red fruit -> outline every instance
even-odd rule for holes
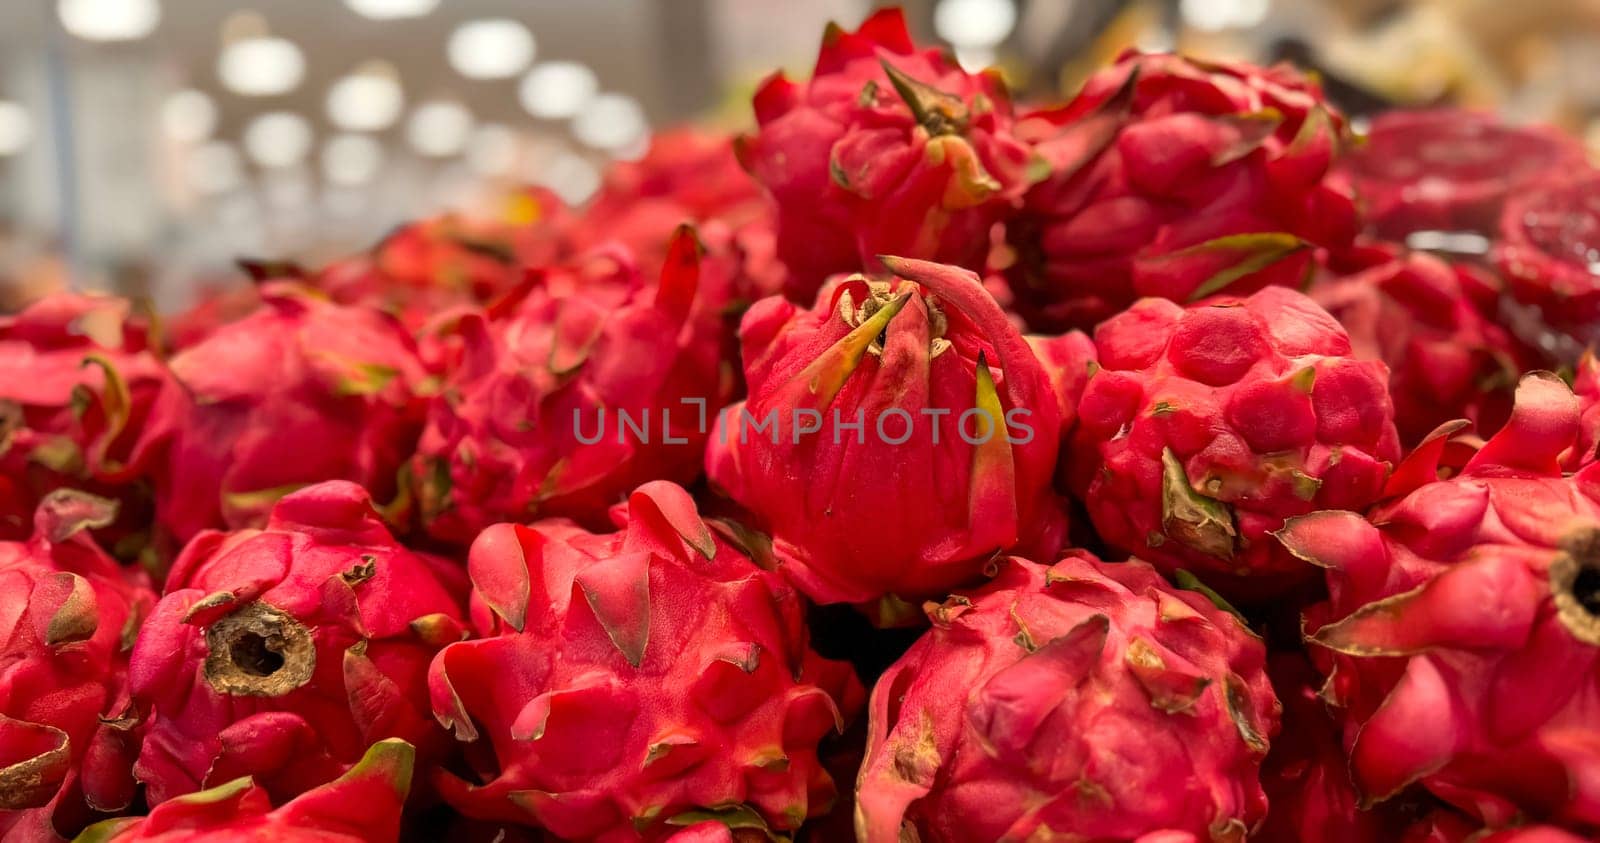
[[[489,524],[548,516],[571,517],[592,525],[604,523],[607,509],[640,483],[657,477],[693,482],[709,429],[708,415],[725,402],[732,375],[721,371],[718,334],[692,315],[697,304],[699,248],[692,230],[684,226],[675,236],[658,285],[583,282],[563,272],[548,273],[520,304],[504,313],[472,314],[459,321],[463,358],[432,405],[412,468],[425,525],[433,536],[466,545]]]
[[[1487,829],[1447,809],[1438,809],[1412,825],[1401,839],[1401,843],[1585,843],[1586,838],[1552,826],[1535,825],[1499,830]]]
[[[163,372],[151,349],[144,325],[130,317],[128,302],[117,298],[60,293],[42,299],[16,315],[0,317],[0,540],[24,540],[29,534],[36,505],[51,490],[67,487],[84,488],[110,496],[126,496],[108,477],[121,467],[163,381]]]
[[[816,758],[817,742],[860,705],[861,690],[847,664],[823,660],[808,648],[803,601],[776,574],[763,570],[701,520],[687,491],[668,482],[644,484],[612,514],[620,532],[594,535],[565,520],[489,527],[472,546],[468,565],[474,584],[474,621],[485,638],[448,646],[434,661],[429,678],[435,714],[464,741],[487,740],[476,766],[480,785],[443,774],[438,787],[450,804],[472,817],[541,826],[562,839],[659,840],[692,821],[714,819],[731,826],[787,832],[828,809],[835,788]]]
[[[1549,173],[1565,174],[1585,166],[1586,153],[1578,140],[1552,127],[1508,125],[1493,114],[1442,108],[1412,111],[1393,111],[1377,115],[1367,132],[1365,143],[1355,146],[1342,165],[1352,177],[1369,225],[1381,236],[1402,241],[1411,232],[1430,230],[1494,234],[1503,203]]]
[[[867,758],[858,784],[856,830],[862,843],[1024,840],[1165,841],[1241,841],[1267,812],[1257,770],[1278,725],[1279,707],[1264,670],[1265,647],[1242,622],[1195,592],[1174,590],[1143,562],[1105,563],[1077,550],[1049,568],[1016,558],[1003,559],[995,581],[925,608],[934,626],[881,678],[872,694]]]
[[[1303,653],[1274,652],[1269,660],[1269,672],[1283,708],[1283,728],[1262,766],[1262,779],[1270,807],[1265,823],[1256,830],[1251,839],[1287,843],[1378,843],[1397,840],[1403,827],[1403,817],[1386,806],[1365,810],[1351,782],[1339,728],[1319,694],[1321,679]]]
[[[1600,830],[1600,781],[1592,773],[1600,762],[1600,503],[1600,466],[1564,478],[1557,461],[1578,433],[1577,401],[1556,377],[1538,372],[1523,379],[1510,421],[1449,479],[1438,480],[1450,426],[1423,443],[1394,473],[1384,502],[1365,518],[1354,512],[1325,511],[1290,520],[1278,536],[1291,553],[1326,569],[1330,600],[1307,611],[1306,627],[1328,673],[1327,696],[1341,711],[1354,781],[1367,804],[1382,802],[1416,783],[1496,829],[1522,818]]]
[[[885,257],[897,275],[879,281],[856,275],[826,287],[809,312],[777,297],[760,302],[748,312],[741,329],[749,399],[724,411],[706,455],[709,477],[771,534],[782,569],[811,598],[822,603],[864,603],[893,595],[906,599],[934,596],[975,579],[994,553],[1023,545],[1041,558],[1053,558],[1064,537],[1064,519],[1050,483],[1056,462],[1061,418],[1050,378],[1030,348],[969,271],[925,262]]]
[[[316,274],[310,282],[341,304],[360,305],[390,312],[413,331],[421,328],[435,314],[456,305],[484,304],[511,291],[524,277],[513,245],[513,230],[448,216],[407,224],[389,235],[369,253],[334,263]]]
[[[393,739],[375,743],[354,767],[337,779],[308,791],[275,809],[269,792],[246,776],[201,792],[178,797],[156,806],[148,816],[111,819],[91,828],[78,840],[90,843],[392,843],[401,837],[401,813],[413,776],[414,749],[404,741]]]
[[[1113,548],[1148,560],[1166,572],[1189,570],[1226,593],[1253,599],[1277,594],[1316,575],[1315,569],[1287,553],[1271,536],[1287,517],[1330,508],[1362,508],[1376,499],[1399,452],[1383,363],[1354,359],[1346,331],[1310,299],[1287,289],[1269,288],[1246,298],[1223,297],[1185,308],[1163,299],[1146,299],[1101,325],[1095,335],[1099,364],[1082,397],[1069,465],[1073,489],[1085,503],[1100,537]]]
[[[306,289],[284,284],[262,286],[263,306],[247,318],[222,327],[205,340],[179,353],[170,362],[171,378],[164,385],[137,446],[130,473],[148,473],[155,485],[158,523],[181,543],[206,528],[260,526],[274,502],[288,492],[325,479],[344,479],[360,483],[386,501],[395,493],[397,476],[420,428],[422,408],[416,396],[424,376],[412,339],[395,320],[368,308],[336,305]]]
[[[136,771],[153,805],[249,774],[279,802],[329,781],[349,769],[373,741],[396,736],[418,747],[426,759],[436,758],[446,737],[429,721],[425,679],[428,662],[441,647],[464,636],[458,602],[446,585],[438,562],[403,548],[383,525],[364,489],[346,481],[330,481],[290,494],[278,502],[265,529],[202,533],[188,545],[169,575],[165,594],[139,636],[129,668],[134,698],[144,716],[144,746]]]
[[[1573,389],[1580,402],[1580,433],[1574,446],[1563,459],[1563,466],[1571,472],[1600,460],[1600,361],[1592,349],[1584,354],[1579,363],[1573,383]]]
[[[778,203],[778,255],[793,273],[787,292],[797,301],[810,301],[828,275],[878,267],[876,256],[886,254],[934,260],[981,271],[989,246],[989,233],[1037,176],[1037,164],[1029,148],[1012,136],[1012,103],[997,73],[967,74],[945,50],[915,48],[899,9],[883,9],[868,17],[854,34],[831,24],[825,33],[811,82],[796,85],[780,72],[766,79],[753,100],[758,132],[741,137],[735,146],[742,164]]]
[[[1318,280],[1309,295],[1338,319],[1349,332],[1356,357],[1384,362],[1390,370],[1389,393],[1395,408],[1396,424],[1403,442],[1414,445],[1442,423],[1466,417],[1481,436],[1492,435],[1507,418],[1517,377],[1525,369],[1533,367],[1532,354],[1477,309],[1469,291],[1483,287],[1480,270],[1465,264],[1451,264],[1424,252],[1398,252],[1391,258],[1354,274]]]
[[[260,306],[260,297],[254,284],[243,284],[239,278],[231,277],[201,285],[188,308],[168,319],[161,321],[167,347],[172,352],[181,351],[202,341],[222,326],[243,319]]]
[[[1518,301],[1538,309],[1546,324],[1569,334],[1580,343],[1593,344],[1600,341],[1600,173],[1577,174],[1569,171],[1521,190],[1506,203],[1500,219],[1499,240],[1493,253],[1496,265],[1507,280],[1509,290]]]
[[[1355,231],[1355,208],[1341,187],[1325,177],[1344,133],[1344,119],[1325,102],[1320,87],[1285,66],[1263,68],[1241,63],[1202,63],[1174,55],[1129,53],[1090,79],[1071,104],[1023,116],[1016,131],[1049,162],[1050,177],[1029,190],[1021,213],[1006,229],[1018,257],[1006,273],[1020,310],[1034,329],[1089,328],[1146,295],[1187,303],[1223,291],[1243,295],[1271,284],[1299,285],[1310,266],[1313,245],[1333,247],[1348,243]]]
[[[135,796],[131,767],[136,750],[127,687],[127,648],[155,599],[144,576],[122,569],[89,538],[88,530],[108,525],[116,514],[113,502],[68,490],[58,490],[47,495],[34,516],[34,535],[26,542],[0,542],[0,837],[9,840],[52,840],[78,832],[94,812],[124,810]]]
[[[734,158],[732,137],[681,127],[652,137],[648,151],[639,161],[614,163],[607,171],[604,185],[569,233],[579,249],[618,243],[638,255],[641,265],[653,271],[664,262],[674,230],[686,223],[695,225],[703,246],[699,309],[715,322],[731,314],[733,321],[752,302],[781,291],[787,271],[777,260],[772,204]]]

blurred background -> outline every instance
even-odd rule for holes
[[[540,184],[579,205],[595,190],[606,162],[640,155],[654,132],[690,118],[737,130],[749,121],[748,96],[762,77],[778,66],[804,78],[827,20],[853,27],[876,4],[862,0],[5,0],[0,6],[0,311],[59,285],[149,296],[160,311],[184,307],[202,290],[244,283],[237,256],[314,262],[362,249],[402,220],[450,209],[485,216],[516,215],[506,198],[518,184]],[[1038,100],[1070,94],[1084,74],[1128,46],[1263,61],[1286,57],[1320,72],[1334,99],[1355,116],[1388,104],[1454,103],[1499,109],[1515,119],[1555,122],[1600,143],[1600,0],[905,0],[902,4],[919,39],[950,44],[965,65],[1000,65],[1015,88]]]

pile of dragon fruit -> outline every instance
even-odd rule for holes
[[[368,252],[322,267],[245,261],[254,282],[163,321],[117,298],[58,293],[0,324],[0,840],[155,840],[1006,841],[1544,843],[1600,839],[1600,367],[1585,346],[1600,339],[1600,182],[1572,137],[1451,109],[1381,114],[1359,131],[1297,70],[1131,52],[1092,76],[1070,103],[1013,103],[998,73],[969,73],[943,52],[913,44],[899,11],[883,11],[852,32],[829,27],[809,82],[773,75],[754,96],[754,128],[735,137],[686,128],[659,136],[641,160],[616,164],[590,204],[572,209],[534,188],[513,197],[514,219],[443,217],[404,226]]]

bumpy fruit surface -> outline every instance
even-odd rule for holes
[[[49,841],[78,831],[96,811],[120,811],[134,800],[133,757],[138,750],[128,696],[128,648],[156,597],[144,575],[122,569],[95,544],[88,531],[108,525],[116,513],[112,501],[58,488],[41,502],[34,516],[34,535],[25,542],[0,542],[0,839]]]
[[[1399,839],[1399,843],[1584,843],[1592,838],[1585,838],[1566,830],[1546,825],[1532,825],[1498,830],[1483,828],[1480,823],[1472,821],[1450,810],[1441,808],[1435,810],[1412,825]]]
[[[1186,308],[1164,299],[1146,299],[1101,325],[1095,335],[1099,366],[1083,394],[1069,462],[1074,491],[1081,497],[1100,536],[1112,547],[1150,561],[1169,573],[1186,568],[1223,592],[1254,600],[1316,576],[1316,569],[1287,553],[1272,537],[1285,518],[1323,509],[1360,509],[1376,500],[1399,453],[1383,363],[1354,359],[1349,338],[1336,321],[1304,295],[1282,288],[1268,288],[1246,298],[1222,297]]]
[[[1573,447],[1563,459],[1566,470],[1573,471],[1600,460],[1600,358],[1592,351],[1587,351],[1580,360],[1572,386],[1580,402],[1580,433]]]
[[[1563,477],[1557,461],[1578,434],[1577,400],[1553,375],[1538,373],[1523,378],[1512,419],[1449,479],[1438,479],[1451,428],[1441,428],[1398,467],[1387,492],[1395,497],[1368,513],[1329,511],[1292,519],[1278,535],[1293,554],[1326,569],[1330,599],[1307,612],[1306,628],[1329,674],[1325,695],[1340,708],[1354,782],[1367,804],[1387,800],[1415,783],[1495,829],[1519,821],[1554,821],[1593,831],[1600,827],[1600,731],[1600,466]]]
[[[622,269],[619,282],[586,283],[562,271],[547,272],[522,302],[505,313],[472,314],[461,319],[462,359],[432,403],[412,469],[425,524],[431,535],[466,545],[489,524],[551,516],[571,517],[592,525],[605,524],[607,509],[640,483],[662,477],[690,483],[697,475],[711,415],[724,402],[732,378],[721,368],[718,333],[693,317],[699,280],[699,248],[692,230],[684,227],[674,237],[658,284],[631,283]]]
[[[933,626],[877,683],[869,709],[870,741],[857,792],[857,835],[865,843],[1070,839],[1102,841],[1241,841],[1267,811],[1257,769],[1278,726],[1279,708],[1264,669],[1265,647],[1241,622],[1197,593],[1175,590],[1143,562],[1105,563],[1076,551],[1049,567],[1009,557],[992,583],[926,607]]]
[[[165,594],[138,637],[129,668],[135,701],[144,717],[144,747],[135,770],[152,805],[249,775],[278,802],[339,777],[377,740],[398,736],[418,747],[427,759],[436,758],[447,738],[431,721],[425,679],[429,661],[442,646],[464,637],[458,598],[447,585],[448,568],[398,544],[383,525],[364,490],[351,483],[331,480],[294,493],[278,502],[265,529],[202,533],[188,545],[169,575]]]
[[[1355,145],[1341,166],[1348,172],[1363,203],[1365,219],[1379,236],[1399,240],[1416,231],[1471,232],[1493,236],[1504,201],[1549,173],[1564,174],[1585,167],[1586,156],[1581,142],[1552,127],[1512,125],[1489,113],[1443,108],[1382,113],[1373,119],[1362,144]]]
[[[412,781],[415,756],[413,748],[402,740],[392,739],[375,743],[349,771],[337,779],[306,792],[274,809],[271,793],[246,776],[201,792],[175,798],[156,806],[148,816],[113,819],[90,827],[77,843],[393,843],[400,838],[402,809]]]
[[[1089,328],[1145,295],[1187,302],[1224,291],[1243,295],[1270,284],[1299,285],[1309,266],[1313,245],[1334,247],[1349,241],[1355,231],[1355,210],[1347,192],[1326,177],[1343,132],[1343,119],[1326,103],[1318,86],[1287,67],[1262,68],[1240,63],[1203,63],[1178,56],[1130,53],[1091,78],[1070,104],[1022,116],[1016,131],[1049,163],[1050,177],[1028,190],[1022,212],[1006,226],[1018,258],[1006,273],[1019,310],[1035,329]]]
[[[390,234],[368,253],[334,263],[315,274],[309,281],[340,303],[373,307],[391,313],[412,330],[420,329],[435,313],[453,306],[486,303],[511,291],[522,279],[523,271],[518,262],[510,229],[445,216],[411,223]]]
[[[921,261],[885,258],[896,274],[879,280],[857,275],[829,285],[809,311],[780,298],[765,299],[748,312],[741,328],[749,399],[723,412],[706,454],[710,480],[752,513],[757,526],[770,533],[782,568],[814,601],[864,603],[892,595],[907,599],[938,596],[977,577],[993,553],[1025,545],[1029,553],[1048,559],[1061,547],[1065,523],[1050,484],[1056,460],[1061,419],[1050,376],[970,271]]]
[[[876,255],[887,254],[940,261],[981,271],[988,251],[990,228],[1008,213],[1040,170],[1028,147],[1013,137],[1010,97],[996,72],[967,74],[949,53],[936,49],[919,50],[912,42],[900,9],[886,9],[871,15],[853,34],[831,25],[825,34],[811,81],[797,85],[780,72],[763,83],[753,102],[758,131],[739,140],[736,149],[744,166],[773,196],[778,207],[777,253],[793,274],[787,293],[797,301],[809,301],[829,274],[877,268]]]
[[[1396,841],[1405,827],[1403,815],[1384,806],[1369,810],[1360,804],[1360,796],[1352,786],[1338,722],[1332,718],[1327,705],[1319,695],[1322,679],[1303,652],[1274,651],[1269,658],[1269,673],[1283,708],[1282,728],[1262,766],[1262,781],[1270,806],[1266,820],[1251,837],[1271,843],[1382,843]]]
[[[1493,257],[1513,296],[1522,303],[1538,309],[1545,323],[1568,334],[1582,345],[1600,343],[1600,275],[1594,271],[1600,258],[1600,172],[1583,174],[1559,173],[1535,186],[1525,188],[1506,203],[1500,219],[1499,234]]]
[[[126,809],[135,791],[131,768],[138,746],[134,739],[127,679],[127,650],[155,598],[143,576],[122,569],[89,538],[88,530],[107,525],[115,515],[112,502],[68,490],[48,494],[35,513],[33,537],[25,542],[0,542],[0,839],[42,842],[75,833],[95,812]]]
[[[142,323],[130,317],[129,302],[115,298],[64,293],[48,296],[15,315],[0,316],[0,539],[23,540],[29,535],[35,507],[48,492],[63,487],[90,488],[99,493],[123,497],[117,484],[103,482],[128,456],[137,431],[161,387],[163,375]]]
[[[1348,330],[1356,357],[1384,362],[1390,370],[1389,391],[1395,410],[1396,425],[1403,442],[1412,446],[1443,423],[1462,418],[1472,421],[1479,436],[1491,436],[1506,419],[1519,373],[1533,367],[1530,353],[1479,309],[1478,295],[1489,288],[1480,270],[1465,264],[1452,264],[1425,252],[1371,250],[1371,265],[1351,274],[1320,279],[1310,291],[1311,298],[1330,312]]]
[[[429,679],[435,713],[460,739],[476,742],[478,783],[442,774],[438,788],[452,805],[472,817],[543,827],[563,839],[661,840],[680,827],[712,818],[732,827],[787,832],[828,809],[836,790],[817,760],[817,744],[860,705],[862,692],[847,664],[823,660],[808,648],[803,601],[778,575],[760,568],[701,519],[684,489],[659,481],[642,486],[613,512],[620,532],[594,535],[565,520],[490,527],[475,541],[468,559],[474,587],[474,620],[484,638],[448,646],[433,663]]]
[[[138,442],[129,472],[151,477],[156,493],[158,523],[180,543],[210,528],[260,526],[274,502],[287,493],[320,480],[341,479],[361,483],[387,502],[396,492],[398,475],[421,427],[422,406],[416,394],[424,376],[411,336],[392,317],[365,307],[336,305],[306,288],[280,283],[261,287],[263,306],[242,320],[220,327],[211,336],[171,358],[170,372]]]

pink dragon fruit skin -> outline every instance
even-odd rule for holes
[[[1570,471],[1575,471],[1600,459],[1600,362],[1593,350],[1588,350],[1580,360],[1572,386],[1580,402],[1580,433],[1573,447],[1563,459],[1563,466]]]
[[[429,678],[435,714],[459,739],[475,743],[480,785],[442,773],[437,786],[449,804],[471,817],[543,827],[563,839],[616,841],[661,840],[678,826],[709,818],[737,828],[789,831],[830,807],[835,788],[816,758],[817,743],[860,707],[862,691],[848,664],[823,660],[809,649],[801,598],[776,575],[759,567],[701,518],[686,490],[658,480],[640,487],[612,513],[620,532],[595,535],[564,519],[492,526],[481,534],[469,553],[474,622],[483,638],[450,645],[436,657]]]
[[[79,843],[395,843],[401,835],[401,814],[412,780],[416,754],[411,746],[400,739],[390,739],[374,743],[351,769],[337,779],[310,790],[274,809],[269,791],[245,776],[207,790],[171,799],[156,806],[148,816],[114,819],[95,825],[78,838]]]
[[[76,832],[97,812],[124,810],[134,798],[133,759],[138,747],[132,733],[127,678],[127,651],[140,622],[155,601],[144,574],[122,569],[88,536],[88,530],[110,524],[116,511],[113,502],[62,488],[49,494],[36,510],[34,535],[26,542],[0,542],[0,837],[8,841],[53,841]]]
[[[1434,811],[1411,826],[1399,839],[1399,843],[1585,843],[1592,840],[1562,829],[1546,825],[1534,825],[1498,830],[1487,829],[1455,812],[1442,808]]]
[[[1048,162],[1049,177],[1029,190],[1022,209],[1005,229],[1018,258],[1005,271],[1018,308],[1033,329],[1052,332],[1071,327],[1087,329],[1148,295],[1187,303],[1221,292],[1244,295],[1271,284],[1299,286],[1310,265],[1314,246],[1338,247],[1355,235],[1355,208],[1344,184],[1327,176],[1344,132],[1344,119],[1325,101],[1317,85],[1287,67],[1261,68],[1242,63],[1200,62],[1177,55],[1129,53],[1089,79],[1072,103],[1021,115],[1015,131]]]
[[[1339,726],[1319,694],[1321,679],[1305,653],[1281,650],[1270,653],[1268,670],[1283,708],[1282,729],[1262,766],[1262,781],[1270,806],[1266,821],[1251,835],[1254,840],[1289,843],[1395,843],[1405,829],[1403,814],[1390,804],[1364,808],[1350,778]]]
[[[224,326],[170,360],[171,378],[156,401],[132,459],[130,471],[150,476],[156,490],[158,523],[181,544],[205,529],[260,526],[274,502],[286,493],[324,479],[343,479],[361,483],[386,501],[395,494],[399,472],[420,430],[422,406],[416,394],[425,376],[410,336],[391,317],[364,307],[335,305],[306,288],[285,284],[262,286],[263,306],[244,319]]]
[[[1012,111],[1008,94],[997,73],[967,74],[946,52],[915,48],[899,8],[872,13],[853,34],[833,25],[825,32],[812,80],[797,85],[779,72],[765,81],[752,101],[759,130],[740,138],[735,147],[742,165],[774,196],[778,209],[777,253],[793,273],[787,293],[797,301],[810,301],[829,274],[877,269],[876,255],[889,254],[946,262],[980,271],[988,251],[990,230],[1012,207],[1039,171],[1029,148],[1011,136]]]
[[[1551,328],[1565,332],[1582,345],[1600,344],[1600,275],[1596,271],[1600,246],[1600,171],[1589,170],[1575,175],[1569,171],[1553,172],[1548,179],[1519,191],[1504,205],[1492,257],[1514,299],[1537,310]]]
[[[933,626],[877,683],[869,708],[868,754],[858,783],[856,829],[862,843],[1068,839],[1103,841],[1242,841],[1267,811],[1258,768],[1278,725],[1279,707],[1264,669],[1265,647],[1238,619],[1197,593],[1174,590],[1143,562],[1105,563],[1076,550],[1049,567],[1014,558],[1001,560],[997,577],[986,586],[925,607]]]
[[[604,524],[607,509],[640,483],[658,477],[690,482],[697,476],[711,413],[725,401],[733,379],[719,361],[719,334],[694,316],[699,272],[699,248],[692,230],[683,226],[675,236],[658,285],[603,284],[562,289],[562,273],[550,274],[504,315],[469,315],[460,321],[464,358],[432,402],[412,470],[426,528],[435,537],[465,545],[490,524],[549,516],[571,517],[591,525]]]
[[[917,260],[884,257],[896,275],[881,281],[855,276],[830,284],[809,311],[777,298],[760,301],[747,315],[741,328],[749,399],[721,413],[706,455],[708,476],[770,534],[783,571],[812,599],[824,603],[871,603],[891,595],[906,600],[935,596],[975,579],[994,552],[1022,546],[1042,558],[1052,558],[1064,539],[1065,519],[1051,487],[1062,423],[1049,374],[971,272]],[[853,420],[863,421],[859,433],[843,428]],[[777,428],[755,428],[771,416]]]
[[[1146,299],[1100,326],[1095,335],[1099,364],[1082,397],[1069,465],[1073,490],[1084,502],[1099,534],[1109,546],[1148,560],[1168,573],[1185,568],[1225,594],[1252,601],[1281,593],[1316,576],[1316,569],[1286,552],[1271,536],[1288,517],[1322,509],[1360,508],[1376,500],[1399,453],[1383,363],[1353,359],[1348,336],[1333,318],[1303,295],[1283,288],[1268,288],[1244,298],[1222,297],[1186,308],[1162,299]]]
[[[56,488],[81,488],[121,500],[130,497],[123,484],[110,482],[110,475],[121,467],[164,378],[145,327],[130,315],[130,303],[113,297],[61,293],[44,298],[16,315],[0,316],[0,539],[23,541],[29,535],[34,509],[43,497]]]
[[[1565,173],[1586,167],[1586,151],[1577,139],[1552,127],[1512,125],[1491,114],[1447,108],[1384,112],[1373,119],[1362,144],[1354,146],[1340,167],[1349,173],[1363,203],[1367,224],[1380,236],[1399,240],[1416,231],[1464,231],[1493,236],[1504,201],[1549,173]]]
[[[1479,309],[1472,291],[1482,285],[1477,267],[1449,263],[1428,253],[1392,250],[1393,257],[1378,257],[1372,266],[1355,273],[1319,280],[1310,291],[1311,298],[1337,318],[1349,332],[1356,357],[1384,362],[1390,370],[1389,391],[1394,404],[1397,428],[1404,443],[1412,446],[1442,424],[1462,417],[1472,421],[1479,436],[1492,435],[1506,419],[1519,372],[1536,367],[1533,354]]]
[[[1510,421],[1449,479],[1438,479],[1454,425],[1443,427],[1396,469],[1383,502],[1367,515],[1330,510],[1289,520],[1278,537],[1294,555],[1325,568],[1330,600],[1307,611],[1305,628],[1328,677],[1324,695],[1340,709],[1354,782],[1367,804],[1382,802],[1416,783],[1492,828],[1527,819],[1600,830],[1600,786],[1592,772],[1600,760],[1593,724],[1599,722],[1600,604],[1594,594],[1600,568],[1600,467],[1563,477],[1557,460],[1578,435],[1578,402],[1560,380],[1544,372],[1524,377]]]
[[[347,481],[326,481],[291,494],[278,501],[264,529],[202,533],[189,544],[170,573],[164,593],[135,645],[129,668],[134,698],[143,716],[144,747],[135,771],[153,805],[249,774],[279,801],[329,781],[349,769],[373,740],[399,736],[417,747],[426,761],[437,757],[447,739],[430,721],[425,678],[429,661],[441,647],[464,636],[460,602],[448,586],[447,567],[398,544],[381,522],[365,490]]]

